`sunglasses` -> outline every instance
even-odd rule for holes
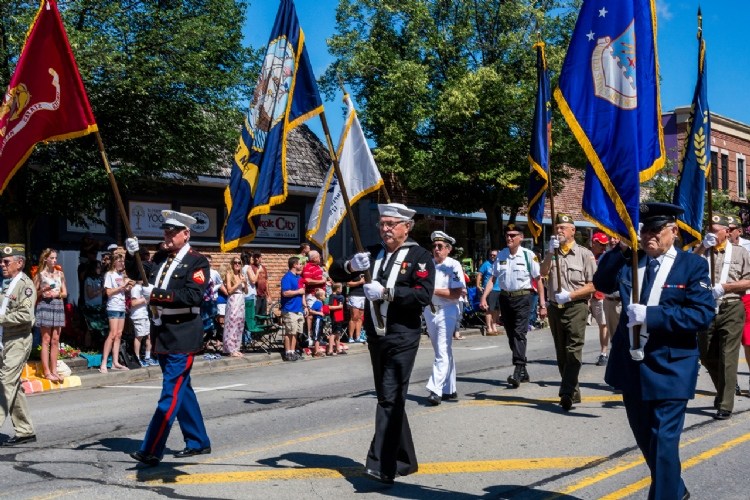
[[[433,249],[443,250],[441,249],[447,248],[447,245],[442,244],[438,243],[434,244],[432,246]]]
[[[390,229],[394,228],[400,224],[408,222],[403,220],[401,221],[396,221],[392,222],[386,221],[382,221],[375,224],[377,228],[382,229]]]
[[[14,259],[10,258],[11,259],[2,259],[2,261],[0,261],[3,265],[7,266],[14,262]]]

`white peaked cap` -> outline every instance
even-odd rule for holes
[[[161,229],[176,228],[188,228],[197,222],[197,219],[187,214],[171,210],[162,210],[162,216],[164,217],[164,221],[161,226]]]

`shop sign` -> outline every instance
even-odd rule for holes
[[[269,239],[294,240],[299,242],[299,215],[292,213],[277,213],[260,215],[258,224],[256,238]]]

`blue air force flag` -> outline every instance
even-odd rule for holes
[[[707,71],[705,57],[705,43],[702,37],[702,31],[699,31],[698,74],[690,115],[687,125],[688,136],[685,141],[680,162],[680,169],[677,183],[675,187],[673,203],[681,207],[685,210],[683,214],[678,216],[678,224],[683,245],[683,249],[687,249],[700,243],[704,211],[704,200],[706,189],[706,180],[710,174],[710,139],[711,125],[709,108],[707,98]]]
[[[542,225],[546,192],[549,180],[549,156],[551,145],[551,104],[550,83],[543,42],[539,42],[534,45],[537,53],[537,92],[535,106],[531,145],[529,159],[531,166],[528,193],[528,213],[529,229],[536,243],[542,231]]]
[[[228,213],[222,233],[221,242],[222,251],[228,251],[254,239],[256,232],[255,217],[269,213],[272,206],[283,203],[287,196],[287,144],[289,133],[308,119],[321,113],[323,108],[316,82],[305,47],[305,36],[299,24],[293,0],[282,0],[280,5],[269,41],[261,72],[256,84],[252,100],[242,128],[240,140],[235,153],[229,184],[225,192],[225,202]]]
[[[596,2],[584,0],[562,69],[555,98],[567,122],[588,158],[583,199],[583,214],[611,235],[618,235],[628,243],[636,239],[640,190],[640,183],[650,179],[665,163],[659,92],[655,26],[656,22],[654,1],[645,0],[622,0],[615,2]]]
[[[356,111],[347,93],[343,98],[348,108],[347,118],[340,138],[337,156],[344,186],[352,206],[361,198],[378,190],[382,186],[383,182],[360,125]],[[329,170],[323,186],[316,199],[308,225],[307,238],[323,250],[327,250],[327,242],[336,232],[346,213],[346,209],[339,182],[332,165]]]

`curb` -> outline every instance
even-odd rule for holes
[[[83,390],[152,380],[161,382],[162,374],[160,367],[154,366],[122,371],[116,371],[110,370],[107,374],[100,373],[95,367],[75,373],[80,379],[80,385],[73,387],[59,388],[67,392],[71,390]],[[194,365],[191,371],[191,375],[223,372],[284,363],[281,352],[264,353],[250,352],[239,358],[223,357],[219,359],[204,359],[202,354],[196,356]],[[349,354],[359,354],[367,352],[367,344],[349,343]],[[482,336],[479,328],[468,328],[459,331],[464,336]],[[60,389],[55,391],[33,392],[26,392],[26,396],[59,393]],[[307,357],[300,361],[306,362],[314,360],[313,358]],[[421,342],[427,341],[426,334]]]

